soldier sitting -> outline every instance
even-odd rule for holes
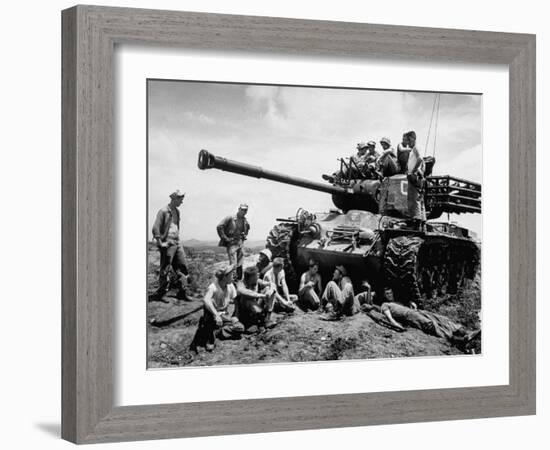
[[[347,271],[344,266],[336,266],[333,274],[333,278],[327,285],[321,299],[321,309],[327,311],[332,310],[331,319],[339,319],[344,315],[351,316],[359,312],[360,309],[358,300],[355,298],[353,286],[351,280],[348,276]]]
[[[322,293],[322,281],[319,272],[319,264],[315,259],[310,259],[309,264],[309,269],[301,275],[298,296],[298,304],[300,308],[307,312],[309,310],[317,310],[321,303],[320,297]]]
[[[190,347],[191,350],[197,352],[199,347],[205,347],[207,351],[213,351],[216,337],[220,339],[239,339],[241,334],[244,330],[244,326],[238,321],[237,317],[232,317],[229,311],[230,306],[234,301],[237,295],[235,287],[232,283],[234,266],[230,265],[216,271],[214,280],[208,287],[204,295],[203,302],[204,302],[203,315],[200,319],[196,333]]]
[[[266,248],[259,251],[258,259],[256,265],[260,276],[263,277],[272,267],[272,251]]]
[[[359,142],[356,147],[357,149],[357,153],[349,157],[348,163],[342,164],[342,168],[331,175],[322,174],[322,178],[332,183],[336,182],[344,177],[352,179],[355,178],[361,178],[366,166],[366,162],[368,146],[370,144],[363,142]],[[374,143],[371,140],[370,143]]]
[[[278,257],[273,260],[272,268],[268,270],[263,279],[265,281],[271,283],[271,284],[275,290],[275,297],[274,310],[277,312],[285,312],[289,313],[295,310],[294,304],[297,299],[297,295],[290,294],[286,280],[284,268],[284,262],[283,258]]]
[[[277,324],[271,318],[273,310],[275,296],[276,292],[271,283],[260,280],[258,270],[256,266],[249,266],[244,271],[244,278],[237,283],[236,315],[240,322],[244,325],[248,332],[253,332],[259,327],[271,328]]]

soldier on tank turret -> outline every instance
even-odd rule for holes
[[[416,222],[422,222],[426,220],[423,197],[424,180],[424,162],[416,145],[416,134],[413,130],[407,133],[408,142],[411,149],[408,157],[407,166],[407,172],[408,187],[407,192],[408,210],[408,214],[411,219]]]
[[[343,177],[354,178],[362,178],[367,168],[367,159],[369,158],[372,160],[372,152],[374,148],[375,144],[372,140],[367,143],[362,141],[356,145],[357,153],[354,155],[350,156],[347,163],[343,165],[342,170],[337,171],[330,175],[322,174],[322,178],[332,183]],[[371,155],[369,156],[369,150]]]
[[[407,170],[407,165],[409,156],[411,149],[409,145],[408,133],[404,133],[402,137],[402,142],[399,143],[397,147],[397,157],[398,163],[399,173],[406,174]]]
[[[399,168],[396,155],[389,138],[383,137],[380,141],[383,151],[376,163],[379,172],[383,178],[380,185],[380,193],[379,212],[382,214],[386,214],[386,208],[388,197],[388,192],[389,182],[388,177],[395,175],[399,172]]]

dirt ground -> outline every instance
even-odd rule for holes
[[[403,332],[397,332],[376,322],[363,312],[334,322],[323,320],[324,315],[317,312],[305,313],[299,310],[292,314],[274,314],[277,325],[272,329],[253,335],[243,335],[239,341],[217,341],[215,351],[207,352],[203,349],[197,354],[188,350],[202,312],[201,294],[210,281],[214,270],[227,259],[222,249],[187,249],[190,272],[193,278],[191,289],[194,300],[183,302],[169,296],[165,297],[166,302],[148,302],[148,368],[184,366],[193,366],[315,361],[349,359],[388,358],[452,355],[463,354],[460,350],[450,345],[447,340],[427,335],[419,330],[410,328]],[[480,286],[478,278],[457,296],[442,295],[426,302],[424,308],[446,315],[470,329],[479,327]],[[154,291],[158,269],[158,252],[151,246],[149,253],[149,281],[150,291]],[[249,250],[245,266],[255,261],[255,252]]]

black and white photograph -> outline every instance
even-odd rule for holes
[[[424,357],[468,356],[481,354],[482,306],[481,290],[482,214],[482,95],[478,93],[431,92],[151,79],[147,81],[147,361],[149,369],[195,366],[213,366]]]

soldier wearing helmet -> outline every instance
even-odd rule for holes
[[[271,269],[272,265],[272,251],[266,248],[261,250],[258,256],[258,260],[256,264],[259,273],[262,277]]]
[[[391,142],[389,138],[383,137],[380,141],[383,151],[376,163],[377,169],[382,176],[383,177],[380,186],[380,195],[379,210],[381,214],[386,214],[386,209],[388,197],[389,182],[388,177],[392,176],[398,173],[399,169],[396,155],[393,148],[391,146]]]

